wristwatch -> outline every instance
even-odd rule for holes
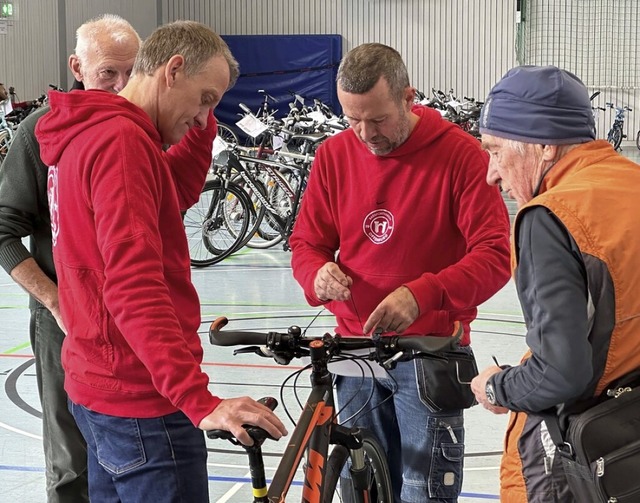
[[[485,388],[485,392],[488,402],[492,405],[497,405],[496,396],[495,391],[493,385],[490,381],[487,381]]]

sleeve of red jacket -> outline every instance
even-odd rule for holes
[[[212,144],[217,132],[217,121],[211,112],[205,129],[191,128],[182,140],[177,144],[170,147],[166,153],[178,195],[179,204],[182,211],[187,210],[197,202],[202,191],[212,159]]]
[[[426,273],[405,285],[412,291],[422,313],[431,310],[458,310],[477,306],[487,300],[506,284],[510,276],[509,217],[503,200],[497,187],[487,185],[486,180],[488,158],[482,150],[469,146],[461,151],[457,166],[453,166],[452,179],[454,213],[458,228],[466,240],[466,254],[461,260],[437,273]]]
[[[336,252],[339,246],[339,236],[335,221],[335,216],[330,206],[329,197],[326,189],[327,185],[323,179],[325,175],[323,167],[324,161],[323,150],[321,146],[317,151],[298,217],[296,221],[292,235],[289,242],[292,250],[292,269],[294,277],[302,287],[307,301],[312,306],[317,306],[324,303],[317,298],[314,292],[314,282],[317,271],[326,263],[334,261]]]
[[[158,218],[161,201],[157,153],[150,150],[149,145],[136,139],[133,134],[121,130],[119,141],[114,142],[114,152],[101,156],[93,166],[89,186],[99,247],[104,263],[104,301],[118,328],[137,357],[151,374],[155,389],[186,414],[195,426],[220,403],[220,399],[211,395],[208,389],[208,377],[185,342],[181,326],[166,283],[163,259],[163,245]]]

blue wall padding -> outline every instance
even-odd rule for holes
[[[341,111],[337,98],[335,81],[338,66],[342,56],[342,37],[338,35],[226,35],[222,36],[240,65],[240,76],[234,87],[227,92],[216,109],[215,115],[219,121],[234,126],[240,118],[241,109],[237,105],[242,102],[255,112],[262,102],[262,95],[258,93],[258,89],[263,89],[279,101],[271,106],[278,109],[278,117],[285,115],[289,110],[289,103],[293,101],[292,91],[308,99],[307,105],[311,105],[316,97],[332,107],[337,114]]]

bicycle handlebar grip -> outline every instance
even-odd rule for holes
[[[239,106],[245,113],[251,114],[251,110],[243,103],[239,103],[238,107]]]
[[[273,397],[270,397],[266,396],[268,397],[263,397],[256,401],[267,407],[271,410],[273,411],[277,407],[278,403],[277,399]]]
[[[266,341],[266,334],[254,332],[236,331],[221,331],[222,328],[227,325],[228,321],[227,317],[220,317],[212,322],[209,332],[209,340],[212,345],[223,346],[250,345],[264,345]]]
[[[436,336],[398,337],[397,345],[399,349],[410,349],[421,352],[430,353],[436,353],[455,349],[464,333],[464,329],[462,325],[459,321],[455,321],[453,331],[451,336],[445,337]]]

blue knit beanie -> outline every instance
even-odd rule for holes
[[[584,143],[595,139],[595,125],[588,91],[580,79],[572,73],[553,66],[519,66],[508,71],[490,92],[483,106],[480,121],[480,133],[527,143],[560,145]]]

